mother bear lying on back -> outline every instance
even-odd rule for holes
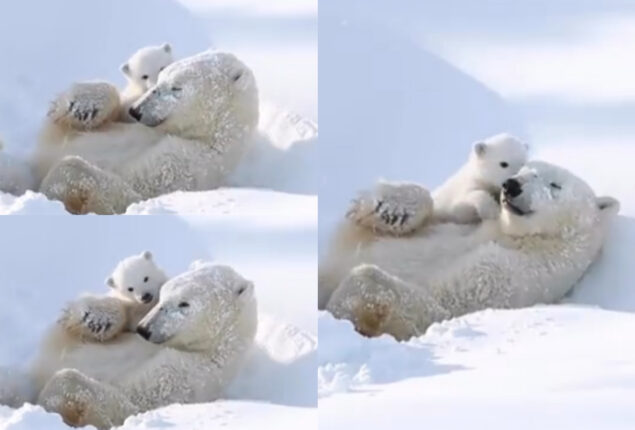
[[[577,282],[595,259],[603,244],[609,222],[619,209],[619,203],[611,197],[597,197],[585,182],[566,170],[547,163],[534,161],[529,163],[503,185],[500,217],[496,220],[486,220],[477,226],[446,223],[430,224],[431,201],[428,191],[417,185],[381,185],[372,193],[354,202],[350,215],[338,231],[326,260],[320,265],[319,286],[319,307],[328,309],[337,317],[351,320],[360,333],[373,337],[387,332],[400,340],[422,334],[433,322],[488,308],[515,308],[559,301]],[[394,222],[399,222],[401,238],[386,234],[395,230]]]
[[[139,123],[123,123],[115,121],[121,106],[117,89],[108,83],[77,83],[52,102],[33,161],[40,189],[47,197],[62,201],[71,213],[122,213],[131,203],[178,190],[204,190],[219,187],[237,164],[258,122],[258,99],[256,83],[252,71],[230,53],[207,52],[173,63],[160,74],[157,85],[149,90],[130,110]]]

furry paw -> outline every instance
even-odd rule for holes
[[[384,233],[399,235],[410,233],[420,226],[432,212],[432,200],[428,191],[424,188],[415,184],[404,184],[380,182],[373,191],[361,193],[357,199],[353,200],[351,207],[347,213],[347,217],[359,225]]]
[[[72,86],[70,90],[60,96],[52,102],[48,114],[51,119],[59,125],[63,125],[76,130],[88,130],[96,128],[113,117],[113,111],[118,111],[119,101],[119,96],[117,90],[112,85],[105,83],[79,83]]]
[[[127,323],[127,319],[125,310],[121,303],[116,299],[109,297],[86,297],[68,306],[64,311],[58,323],[72,336],[85,340],[95,340],[101,342],[109,340],[122,332]]]

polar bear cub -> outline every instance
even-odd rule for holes
[[[501,133],[475,143],[467,162],[449,179],[433,192],[432,196],[434,203],[434,218],[442,222],[471,223],[478,222],[485,219],[496,219],[500,211],[498,200],[503,183],[512,176],[516,174],[527,161],[528,146],[510,134]]]
[[[135,52],[120,68],[128,82],[127,87],[120,93],[121,103],[121,108],[119,119],[126,122],[134,122],[134,118],[130,116],[129,111],[130,107],[150,88],[157,84],[159,73],[173,62],[172,48],[170,44],[166,43],[159,46],[150,46],[142,48]]]
[[[85,340],[90,339],[101,341],[106,341],[112,339],[122,332],[136,332],[137,325],[158,302],[161,288],[168,278],[163,271],[154,261],[151,252],[145,251],[141,254],[128,257],[119,262],[110,277],[106,279],[106,284],[110,289],[109,294],[102,296],[87,296],[80,299],[85,303],[84,307],[75,307],[74,311],[68,310],[64,312],[60,322],[68,334]],[[118,321],[112,325],[111,321]]]

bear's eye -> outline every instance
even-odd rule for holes
[[[144,80],[146,80],[150,77],[147,75],[143,75],[142,78]]]
[[[558,190],[561,190],[562,187],[558,184],[554,182],[551,182],[550,185],[550,187]]]
[[[147,275],[145,278],[144,276],[143,282],[146,283],[148,282],[149,278]]]
[[[503,168],[507,168],[509,165],[508,163],[503,161],[504,162],[500,162],[500,166]]]
[[[163,71],[165,68],[166,67],[161,67],[159,70],[159,72]]]
[[[189,303],[185,302],[180,302],[182,303],[179,303],[178,307],[181,308],[186,308],[190,306]]]
[[[134,290],[134,288],[133,287],[129,287],[128,290],[129,292],[133,292]]]
[[[171,88],[171,91],[174,92],[178,92],[182,91],[182,88],[174,86],[174,87]]]

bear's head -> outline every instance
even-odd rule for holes
[[[249,134],[254,130],[258,121],[258,94],[254,75],[248,67],[232,54],[221,52],[207,52],[175,62],[167,67],[159,76],[158,83],[147,91],[130,109],[130,115],[144,125],[157,128],[162,132],[186,138],[207,141],[211,136],[221,141],[224,134],[237,133]]]
[[[475,143],[469,161],[469,165],[471,169],[471,173],[481,186],[498,191],[501,187],[503,182],[518,172],[527,161],[528,146],[516,138],[508,134],[503,133],[496,135]]]
[[[160,291],[167,278],[164,272],[154,262],[152,254],[148,251],[144,251],[143,253],[126,258],[118,263],[111,276],[106,279],[106,285],[113,289],[114,294],[119,297],[130,302],[149,305],[156,304],[159,299]]]
[[[162,290],[159,302],[144,318],[138,325],[138,333],[150,342],[186,351],[209,351],[229,337],[239,337],[252,341],[256,328],[256,305],[253,283],[245,279],[230,267],[221,265],[205,264],[169,280]]]
[[[545,162],[533,161],[528,163],[514,176],[506,181],[501,192],[501,226],[505,233],[514,236],[534,235],[568,237],[592,231],[603,231],[607,220],[611,219],[619,210],[619,202],[611,197],[597,197],[586,182],[565,169]]]
[[[144,92],[156,84],[160,73],[162,71],[173,62],[172,50],[170,44],[166,43],[159,46],[151,46],[142,48],[132,55],[128,61],[119,68],[130,83],[136,86]]]

